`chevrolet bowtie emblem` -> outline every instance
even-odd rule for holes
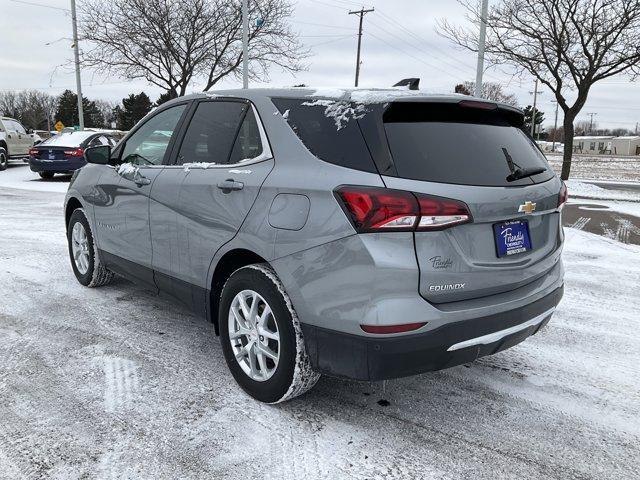
[[[519,206],[518,212],[521,213],[530,214],[534,211],[536,210],[536,203],[533,203],[529,201],[526,201],[525,203]]]

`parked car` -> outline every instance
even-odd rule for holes
[[[337,98],[306,88],[265,90],[234,90],[183,97],[164,104],[138,123],[116,148],[101,146],[85,150],[89,164],[72,178],[64,205],[71,265],[78,281],[89,288],[105,285],[116,272],[156,292],[166,292],[214,323],[228,366],[239,386],[262,402],[280,402],[311,389],[322,373],[367,381],[395,378],[458,365],[509,348],[540,330],[549,320],[563,293],[561,210],[567,198],[566,189],[531,138],[522,131],[523,112],[507,105],[456,96],[436,96],[401,90],[345,91]]]
[[[56,135],[29,149],[29,163],[31,170],[39,174],[42,178],[47,179],[53,178],[54,174],[58,173],[69,174],[87,164],[84,158],[84,150],[90,147],[102,145],[114,147],[117,143],[114,138],[107,134],[88,131],[75,131]]]
[[[41,140],[39,136],[33,133],[28,133],[21,123],[12,118],[6,117],[0,117],[0,171],[7,169],[9,160],[16,159],[23,159],[28,157],[28,153],[30,148]]]

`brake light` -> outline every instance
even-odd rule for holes
[[[496,103],[486,102],[471,100],[463,100],[458,103],[459,107],[467,108],[471,108],[485,110],[496,110],[498,107]]]
[[[428,322],[419,322],[415,323],[404,324],[394,325],[360,325],[361,329],[367,333],[376,334],[386,334],[401,333],[416,330],[424,326]]]
[[[568,190],[565,182],[564,181],[560,182],[562,183],[558,198],[558,208],[561,209],[563,208],[568,199]]]
[[[471,215],[465,203],[455,200],[422,194],[376,187],[354,186],[346,186],[336,189],[336,195],[358,233],[391,231],[439,230],[471,221]]]
[[[39,150],[35,148],[30,148],[28,152],[29,156],[36,157],[38,156]]]
[[[84,154],[84,150],[81,148],[78,148],[70,150],[66,150],[62,153],[67,156],[76,157],[82,157]]]

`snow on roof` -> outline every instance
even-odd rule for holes
[[[90,137],[95,135],[99,132],[89,131],[78,131],[76,132],[64,132],[54,136],[44,141],[40,145],[54,146],[73,147],[78,147],[86,140]]]

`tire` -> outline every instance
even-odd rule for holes
[[[5,171],[8,165],[8,154],[7,150],[3,147],[0,147],[0,171]]]
[[[52,172],[39,172],[39,176],[43,179],[51,179],[54,177],[54,173]]]
[[[67,228],[68,247],[72,268],[79,283],[88,287],[98,287],[110,283],[115,274],[109,270],[100,262],[91,229],[83,209],[79,208],[74,210],[70,218]],[[74,254],[74,250],[78,245],[83,246],[83,253],[86,254],[86,262],[77,260]],[[81,236],[75,237],[76,231],[85,233],[83,242]]]
[[[312,369],[306,350],[299,320],[290,300],[275,272],[267,264],[256,264],[247,266],[235,271],[229,278],[222,289],[219,314],[219,328],[223,351],[228,366],[235,380],[245,392],[257,400],[267,403],[277,403],[289,400],[306,392],[314,386],[321,375]],[[264,322],[249,334],[242,335],[231,340],[230,335],[230,328],[237,332],[247,318],[241,306],[240,298],[245,298],[245,307],[252,314],[253,299],[256,298],[256,312],[262,317],[267,307],[273,312],[266,315]],[[265,345],[271,354],[277,353],[277,361],[263,353]],[[253,365],[256,369],[251,368],[250,356],[254,360]],[[255,318],[248,314],[253,326]],[[260,354],[263,358],[262,362],[257,358]],[[278,342],[272,337],[279,337]],[[235,317],[232,308],[237,312]]]

